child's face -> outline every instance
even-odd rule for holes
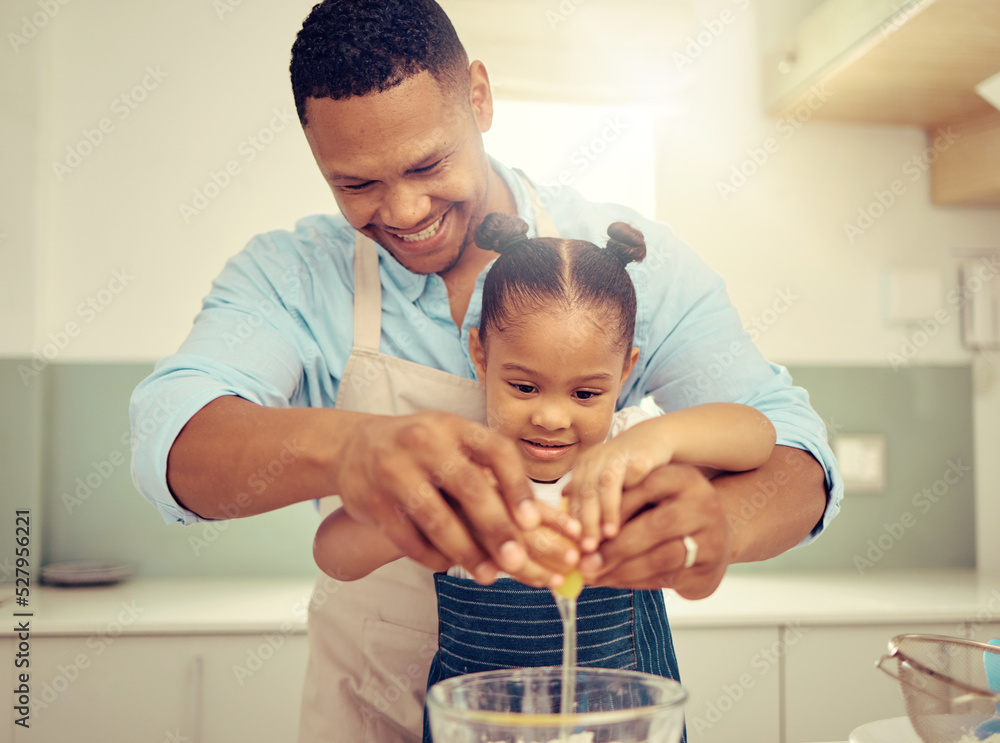
[[[618,396],[624,381],[638,357],[638,348],[625,357],[615,335],[597,326],[590,312],[559,313],[539,312],[526,317],[523,325],[490,334],[484,349],[474,328],[470,346],[479,377],[486,389],[489,428],[514,439],[522,456],[528,478],[544,482],[554,481],[571,469],[583,451],[604,441],[609,431]]]

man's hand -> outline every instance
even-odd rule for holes
[[[624,491],[622,501],[622,528],[617,537],[605,542],[597,553],[585,557],[580,565],[586,584],[646,589],[671,588],[687,599],[705,598],[716,590],[731,561],[730,533],[722,500],[710,481],[694,466],[670,464],[655,469],[639,484]],[[684,567],[688,551],[684,543],[685,536],[692,538],[697,546],[695,563],[689,567]]]
[[[378,525],[403,553],[431,569],[442,570],[459,563],[483,583],[495,579],[498,568],[529,585],[554,586],[573,565],[564,562],[567,550],[538,559],[537,544],[532,547],[533,558],[526,549],[524,531],[536,528],[541,520],[514,443],[481,425],[450,414],[425,411],[408,417],[370,416],[358,424],[340,452],[338,492],[348,513],[359,521]],[[553,551],[563,546],[560,540],[550,540]]]

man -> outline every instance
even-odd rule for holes
[[[417,741],[427,666],[434,652],[436,620],[430,571],[461,563],[484,583],[502,570],[531,585],[553,585],[576,561],[577,555],[538,555],[525,549],[526,536],[539,521],[515,446],[485,429],[482,395],[468,351],[469,328],[478,325],[481,281],[494,255],[474,245],[475,227],[492,210],[521,215],[538,235],[553,232],[602,243],[610,221],[630,220],[645,233],[650,255],[633,274],[639,302],[635,343],[643,352],[618,402],[620,408],[650,395],[666,410],[719,399],[752,404],[770,417],[780,444],[764,468],[708,481],[691,467],[664,466],[624,492],[630,522],[579,564],[589,582],[638,588],[670,586],[689,599],[711,595],[731,563],[767,559],[816,536],[837,511],[842,490],[821,422],[782,369],[769,365],[749,342],[718,278],[665,228],[621,207],[588,204],[571,192],[538,197],[528,180],[487,157],[481,138],[492,122],[493,103],[485,65],[468,59],[445,13],[431,0],[328,0],[312,9],[292,49],[291,77],[299,117],[317,164],[332,190],[342,216],[304,218],[293,231],[258,236],[223,270],[179,353],[161,361],[132,397],[134,427],[159,403],[175,413],[154,435],[142,437],[132,464],[136,483],[167,519],[185,522],[252,515],[337,493],[351,515],[380,526],[408,557],[357,582],[318,587],[310,613],[311,654],[300,741]],[[247,495],[247,482],[259,468],[287,452],[294,441],[294,459],[263,492]],[[337,504],[325,497],[323,511]]]

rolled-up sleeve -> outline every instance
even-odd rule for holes
[[[639,299],[635,340],[641,351],[638,374],[620,404],[636,404],[644,395],[650,395],[665,412],[706,402],[727,401],[751,405],[768,417],[776,428],[777,444],[807,450],[824,469],[827,500],[824,516],[801,545],[813,541],[839,512],[843,491],[843,483],[827,439],[826,425],[812,407],[806,391],[794,385],[786,369],[767,361],[752,342],[728,296],[723,279],[711,269],[684,243],[676,239],[664,226],[645,221],[636,225],[646,231],[648,253],[645,262],[630,267]]]
[[[173,443],[187,422],[210,401],[229,394],[269,407],[288,407],[303,378],[303,349],[299,348],[301,334],[294,310],[285,304],[289,293],[274,284],[275,278],[298,275],[274,264],[275,252],[254,244],[228,262],[205,299],[191,331],[178,352],[157,362],[152,374],[138,385],[129,401],[132,436],[132,474],[135,485],[168,523],[178,521],[186,524],[207,520],[178,503],[167,484],[167,459]]]

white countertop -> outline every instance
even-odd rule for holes
[[[730,574],[712,597],[691,602],[667,591],[668,613],[672,627],[734,627],[798,625],[890,624],[900,622],[1000,622],[1000,576],[977,575],[973,570],[931,572],[886,572],[861,576],[851,573]],[[256,633],[277,630],[287,633],[306,632],[306,610],[313,583],[310,579],[134,579],[115,586],[95,588],[32,587],[29,607],[18,607],[9,599],[0,604],[0,612],[13,620],[16,612],[31,612],[31,633],[37,635],[91,634],[97,632],[140,634],[179,634]],[[12,636],[15,623],[7,620],[0,628],[0,636]]]
[[[885,571],[862,576],[852,572],[811,572],[749,575],[729,574],[712,596],[696,602],[686,601],[667,591],[667,608],[672,626],[770,626],[795,623],[806,625],[878,624],[899,622],[1000,621],[1000,575],[979,574],[971,569],[936,571]]]

